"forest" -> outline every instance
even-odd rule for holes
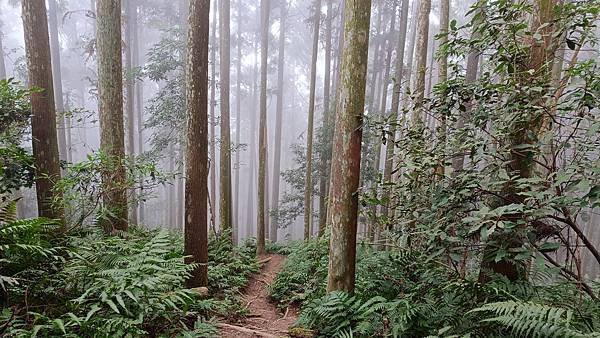
[[[440,338],[512,337],[600,337],[600,0],[0,0],[0,337],[337,337],[417,337]]]

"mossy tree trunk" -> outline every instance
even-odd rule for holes
[[[336,112],[337,116],[333,147],[332,170],[333,174],[330,187],[331,193],[331,230],[329,254],[328,279],[327,292],[338,290],[349,292],[354,291],[358,200],[358,190],[360,174],[363,110],[364,106],[369,44],[369,25],[371,10],[371,0],[346,0],[346,8],[344,30],[345,47],[342,59],[340,75],[339,94]]]
[[[63,208],[51,202],[60,197],[55,195],[53,189],[56,182],[60,177],[59,154],[57,136],[51,57],[45,1],[36,0],[22,0],[22,14],[29,83],[30,88],[41,88],[42,91],[31,93],[32,125],[32,141],[36,170],[36,188],[38,211],[39,216],[62,220],[64,213]]]
[[[210,0],[189,0],[189,6],[186,77],[187,125],[186,139],[188,145],[194,145],[186,147],[185,209],[185,255],[189,256],[188,262],[198,264],[187,283],[189,287],[207,286],[208,240],[208,210],[207,206],[208,196],[208,118],[207,104],[208,94],[208,51]]]
[[[228,230],[232,232],[232,239],[233,243],[237,243],[237,236],[234,232],[232,221],[231,174],[231,148],[230,125],[230,0],[220,0],[219,16],[220,64],[220,156],[219,195],[220,193],[219,205],[219,210],[220,226],[222,230]]]
[[[97,45],[99,102],[100,118],[100,149],[107,156],[109,168],[103,172],[103,200],[105,207],[111,212],[107,216],[104,224],[106,231],[121,230],[128,230],[127,212],[126,181],[124,162],[125,153],[124,140],[122,75],[121,40],[121,0],[97,0]]]

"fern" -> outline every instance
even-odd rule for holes
[[[491,313],[495,316],[481,320],[484,322],[493,322],[501,324],[510,329],[512,335],[522,337],[570,337],[574,338],[583,337],[589,337],[592,333],[584,333],[572,328],[571,323],[573,316],[573,310],[529,302],[508,301],[504,302],[488,303],[470,312],[480,312]]]

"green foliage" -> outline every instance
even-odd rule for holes
[[[34,173],[33,159],[29,151],[22,147],[21,142],[28,126],[31,113],[29,98],[31,91],[23,88],[16,82],[12,79],[0,79],[0,195],[8,194],[21,187],[25,186],[30,187],[33,181]]]
[[[99,337],[132,336],[162,336],[211,337],[217,332],[212,317],[242,311],[237,296],[251,273],[258,270],[252,247],[232,248],[223,237],[209,243],[210,298],[201,298],[196,290],[182,287],[194,265],[184,264],[182,236],[162,231],[149,231],[134,228],[117,236],[108,236],[98,228],[67,234],[54,234],[42,219],[8,222],[0,231],[2,260],[0,268],[3,284],[7,286],[3,299],[7,306],[0,316],[0,334],[8,337],[45,336]]]

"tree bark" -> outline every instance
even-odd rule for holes
[[[337,111],[336,132],[334,138],[334,156],[332,162],[332,172],[337,174],[332,175],[331,192],[331,228],[327,292],[338,290],[349,292],[354,291],[358,200],[358,189],[360,174],[362,131],[362,121],[368,60],[369,26],[371,7],[371,0],[346,0],[345,33],[344,39],[346,44],[341,65],[339,96],[337,103]]]
[[[127,230],[128,226],[127,219],[127,199],[125,191],[126,178],[123,160],[125,156],[124,143],[122,76],[121,41],[121,0],[97,0],[97,46],[98,68],[98,85],[100,105],[100,149],[108,158],[109,167],[103,174],[103,201],[105,205],[111,212],[106,218],[105,229],[109,231],[118,230]]]
[[[219,210],[220,220],[220,226],[222,230],[228,230],[232,232],[231,237],[233,243],[236,243],[238,237],[233,232],[232,224],[231,185],[231,150],[230,127],[230,0],[221,0],[219,13],[220,65],[220,109],[221,113],[220,122],[220,174],[219,178],[220,182],[219,190],[220,194]]]
[[[144,136],[143,132],[144,128],[144,107],[143,91],[144,87],[142,82],[138,82],[134,82],[135,90],[135,104],[137,119],[138,154],[141,155],[144,153]],[[135,67],[140,67],[143,62],[142,57],[143,52],[141,49],[140,36],[143,36],[143,25],[138,25],[138,16],[137,9],[140,4],[136,3],[135,10],[132,17],[133,42],[133,62],[135,63]],[[142,198],[138,203],[138,223],[144,225],[144,218],[145,208],[144,201]]]
[[[316,67],[318,56],[318,45],[320,25],[321,0],[315,0],[315,12],[313,20],[313,37],[312,52],[310,74],[309,103],[307,137],[306,168],[305,176],[304,207],[304,241],[309,240],[312,233],[311,223],[312,219],[312,196],[313,192],[312,173],[312,158],[314,119],[315,102],[316,80]]]
[[[329,149],[328,141],[331,127],[330,122],[331,109],[330,105],[331,71],[332,41],[332,23],[333,19],[332,6],[332,0],[327,0],[327,8],[325,26],[325,65],[324,84],[323,88],[324,92],[323,108],[322,129],[323,140],[326,144],[322,146],[322,151],[320,155],[320,171],[319,194],[319,217],[318,236],[321,237],[324,233],[326,225],[327,208],[326,197],[328,174],[328,169],[327,167],[329,154],[328,147]]]
[[[395,70],[390,117],[390,126],[385,151],[384,173],[383,178],[384,182],[391,182],[392,178],[393,161],[395,145],[396,125],[399,119],[400,112],[399,108],[401,88],[404,75],[404,56],[406,41],[408,21],[409,4],[409,0],[402,0],[400,24],[400,31],[396,48],[396,59]],[[386,194],[388,201],[382,208],[382,212],[385,218],[389,219],[391,214],[389,209],[390,205],[389,201],[390,195]]]
[[[442,48],[448,41],[448,37],[450,17],[450,0],[440,0],[440,22],[439,33],[440,35],[439,44]],[[445,113],[440,116],[440,125],[438,129],[438,140],[439,144],[442,148],[442,153],[444,157],[446,150],[447,117]],[[443,83],[447,81],[448,77],[448,55],[444,53],[438,57],[438,82]],[[445,164],[443,159],[437,168],[436,173],[440,178],[444,176],[445,172]],[[444,89],[441,95],[442,99],[447,96],[447,90],[444,84]]]
[[[45,2],[36,0],[22,0],[22,14],[29,83],[30,88],[40,88],[44,91],[31,93],[32,125],[32,138],[33,154],[36,166],[36,188],[38,211],[39,216],[62,220],[65,212],[62,207],[52,203],[55,199],[60,198],[53,191],[54,185],[60,178],[60,171],[56,124],[51,58]]]
[[[419,10],[416,49],[417,60],[416,67],[417,74],[415,83],[414,104],[414,108],[412,118],[412,126],[419,127],[423,125],[423,111],[422,111],[425,95],[425,80],[427,68],[427,64],[429,29],[429,17],[431,9],[431,0],[421,0]]]
[[[187,281],[187,286],[191,288],[204,286],[208,284],[207,274],[208,256],[208,233],[207,229],[208,215],[207,211],[208,189],[208,114],[207,110],[208,88],[208,48],[209,26],[210,0],[189,0],[187,55],[186,90],[187,106],[186,110],[187,120],[187,130],[186,137],[188,145],[194,145],[186,147],[185,213],[185,253],[187,262],[198,264]]]
[[[257,255],[265,254],[265,239],[266,217],[265,213],[266,199],[266,186],[267,132],[266,128],[267,118],[267,72],[268,50],[269,21],[270,9],[270,0],[261,0],[261,50],[260,83],[260,106],[259,131],[258,190],[258,204],[257,208],[258,212],[257,233]]]
[[[278,54],[278,69],[276,114],[275,131],[273,169],[272,206],[274,210],[278,210],[279,206],[279,192],[280,182],[281,160],[281,145],[282,139],[284,84],[285,58],[285,41],[286,27],[287,5],[287,0],[280,0],[280,25]],[[278,223],[275,219],[271,219],[271,225],[270,238],[271,242],[276,242],[278,237]]]
[[[236,138],[235,143],[236,147],[235,158],[235,164],[234,168],[235,172],[235,185],[234,183],[235,191],[234,195],[235,199],[234,209],[235,211],[235,218],[233,214],[233,223],[236,230],[235,232],[239,238],[240,234],[240,230],[239,226],[240,222],[239,218],[240,208],[240,159],[241,129],[241,88],[242,66],[242,13],[242,1],[238,0],[237,19],[237,52],[236,75]]]
[[[216,100],[216,52],[218,48],[217,39],[217,17],[219,0],[215,0],[213,3],[212,20],[211,24],[210,59],[211,74],[210,83],[211,86],[210,103],[210,197],[211,203],[210,203],[214,217],[214,211],[217,206],[216,201],[216,182],[217,178],[216,169],[216,129],[215,131],[216,121],[215,112],[217,103]]]
[[[4,56],[3,43],[2,44],[3,34],[1,30],[0,31],[0,80],[6,78],[6,69]],[[0,20],[0,24],[2,23]]]
[[[136,24],[133,23],[136,19],[136,13],[137,11],[135,2],[133,0],[129,0],[126,4],[125,12],[126,14],[125,37],[126,46],[125,59],[127,76],[126,81],[126,97],[127,135],[127,155],[132,158],[135,154],[135,146],[134,142],[135,136],[135,117],[134,107],[135,93],[133,73],[133,64],[134,44],[133,37]],[[138,224],[137,215],[137,203],[134,197],[129,212],[129,218],[131,224]]]
[[[64,114],[64,108],[62,84],[61,62],[60,53],[60,47],[58,31],[57,5],[56,0],[48,0],[49,7],[48,20],[49,26],[52,68],[55,104],[57,116],[58,143],[60,160],[65,161],[67,160],[67,153],[66,132]]]

